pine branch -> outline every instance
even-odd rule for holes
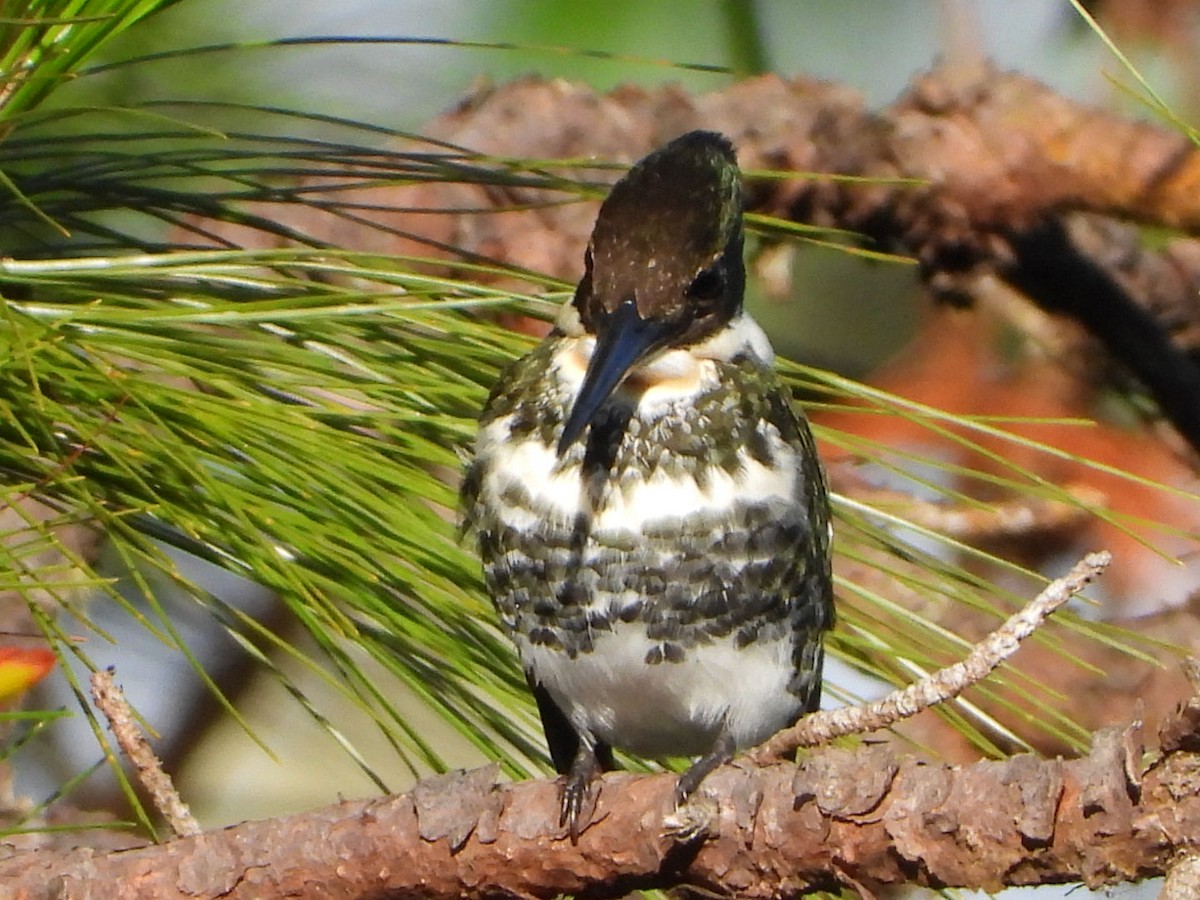
[[[719,809],[704,837],[682,842],[655,829],[672,804],[674,776],[606,775],[595,822],[573,846],[557,827],[557,784],[546,780],[497,785],[495,767],[433,778],[405,795],[342,803],[316,812],[239,825],[166,844],[104,855],[87,850],[19,855],[0,862],[0,883],[23,900],[68,896],[86,890],[91,900],[116,900],[127,896],[265,898],[306,895],[318,885],[327,898],[534,896],[619,896],[634,888],[688,886],[751,898],[771,898],[848,885],[918,884],[995,890],[1003,886],[1082,881],[1093,887],[1165,874],[1177,853],[1200,841],[1200,796],[1190,785],[1200,759],[1200,701],[1194,700],[1169,726],[1178,738],[1145,767],[1136,725],[1098,732],[1089,755],[1069,761],[1022,756],[961,767],[898,759],[883,747],[820,751],[800,766],[724,767],[706,780],[700,802]]]

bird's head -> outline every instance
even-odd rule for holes
[[[571,445],[630,371],[667,348],[684,347],[702,340],[728,323],[741,308],[744,290],[741,179],[733,149],[727,138],[713,132],[693,131],[673,140],[642,159],[613,188],[600,210],[585,257],[585,272],[572,301],[585,331],[596,338],[582,386],[567,419],[558,449],[560,454]]]

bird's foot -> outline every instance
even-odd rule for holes
[[[677,808],[684,806],[699,787],[702,781],[715,769],[731,760],[735,749],[733,740],[728,734],[722,734],[711,750],[691,765],[678,779],[675,791],[675,804]]]
[[[664,817],[662,827],[662,836],[677,842],[685,843],[705,838],[711,833],[720,811],[719,806],[712,798],[704,796],[694,796]]]
[[[688,842],[706,837],[719,812],[717,804],[708,798],[693,796],[703,781],[712,771],[732,758],[735,747],[732,738],[724,733],[708,753],[700,758],[679,777],[674,793],[675,809],[663,819],[663,835],[678,841]]]
[[[603,768],[593,749],[581,745],[578,750],[563,784],[560,800],[560,812],[559,827],[566,827],[572,844],[577,843],[580,834],[591,824],[600,792],[598,776]]]

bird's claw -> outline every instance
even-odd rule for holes
[[[592,822],[600,792],[598,776],[600,769],[599,762],[592,751],[582,748],[563,784],[560,799],[559,828],[566,828],[572,844],[577,843],[579,836]]]

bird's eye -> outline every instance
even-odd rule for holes
[[[719,299],[725,292],[725,278],[723,269],[718,265],[701,270],[694,278],[687,290],[687,295],[691,298],[704,301],[711,301]]]

